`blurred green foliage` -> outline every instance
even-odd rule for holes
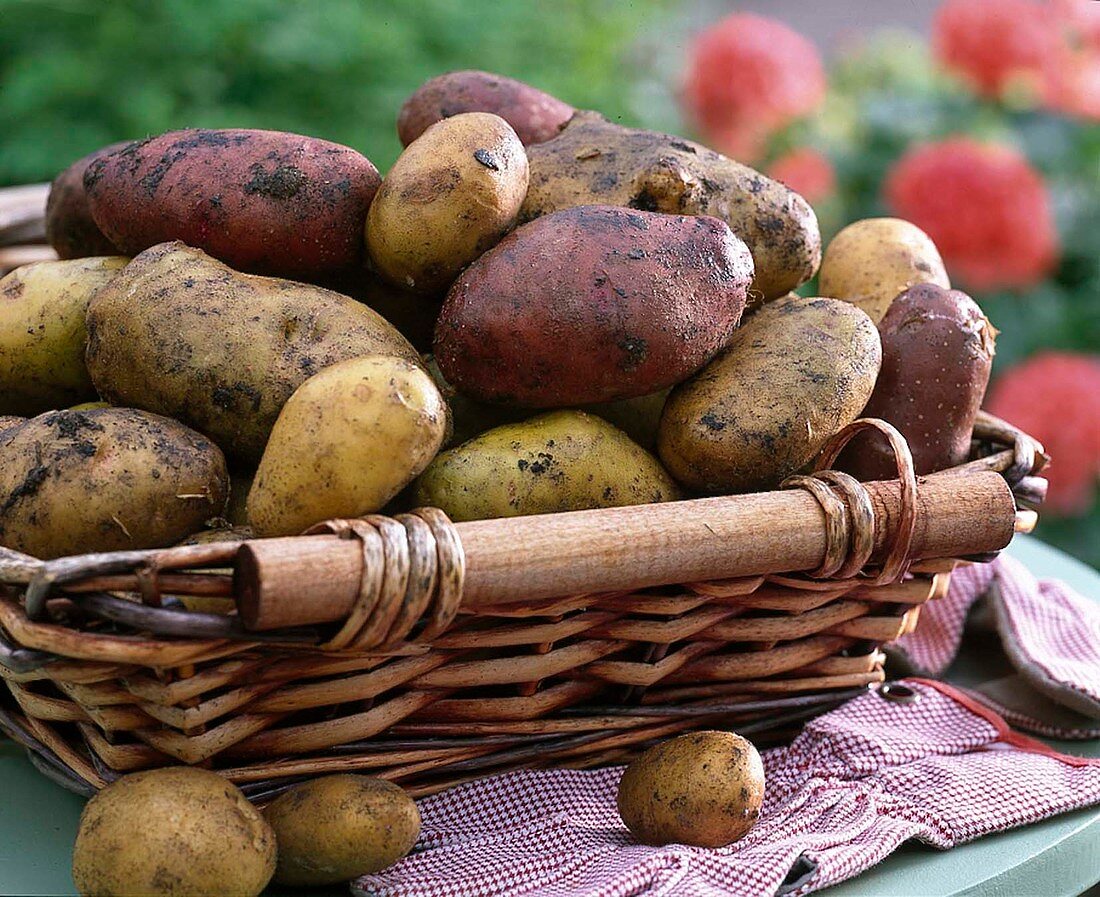
[[[399,152],[394,123],[402,101],[426,78],[454,68],[483,68],[526,80],[582,107],[598,108],[611,117],[631,117],[631,79],[622,72],[635,34],[669,5],[668,0],[556,0],[552,4],[519,0],[314,0],[0,0],[0,185],[47,180],[74,159],[108,143],[186,126],[271,128],[306,133],[354,146],[385,171]]]

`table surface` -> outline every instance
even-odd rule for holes
[[[915,844],[907,844],[871,871],[825,891],[831,897],[864,897],[888,895],[957,897],[1041,894],[1047,897],[1078,895],[1100,880],[1100,807],[1067,813],[1038,824],[990,836],[946,852]],[[75,893],[70,875],[70,854],[84,800],[58,787],[35,770],[15,743],[3,739],[0,743],[0,785],[4,795],[0,811],[0,895],[67,895]],[[1100,574],[1034,539],[1019,536],[1008,550],[1041,578],[1061,578],[1100,603]],[[963,684],[988,678],[979,659],[967,658],[950,669],[948,678]],[[1100,757],[1100,742],[1048,742],[1063,753]],[[296,893],[347,895],[346,888]]]

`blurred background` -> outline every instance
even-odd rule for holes
[[[1095,0],[745,0],[563,0],[546,4],[521,0],[328,0],[312,3],[265,0],[0,0],[0,186],[49,180],[72,160],[108,143],[181,127],[260,127],[302,132],[352,145],[385,171],[400,149],[393,124],[400,104],[423,80],[450,69],[481,68],[507,74],[627,124],[685,133],[789,183],[815,204],[825,238],[856,217],[891,214],[913,220],[936,240],[955,285],[972,293],[1001,332],[989,407],[1041,439],[1056,459],[1039,536],[1100,567],[1100,513],[1095,490],[1100,469],[1100,3]]]

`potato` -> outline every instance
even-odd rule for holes
[[[171,416],[208,435],[236,462],[257,462],[280,410],[293,391],[311,375],[334,362],[367,355],[390,355],[420,360],[414,348],[381,317],[361,303],[325,289],[284,280],[240,274],[199,251],[178,243],[165,243],[141,253],[89,306],[87,364],[99,394],[114,404],[131,405]]]
[[[73,854],[73,880],[82,895],[146,895],[170,897],[217,894],[226,897],[254,897],[262,892],[276,869],[276,839],[271,827],[235,785],[211,771],[187,767],[172,767],[125,775],[92,797],[83,810]]]
[[[129,256],[162,242],[181,240],[243,271],[309,280],[358,266],[363,259],[362,234],[368,208],[381,181],[374,165],[355,150],[328,141],[281,132],[240,129],[215,130],[191,129],[167,133],[131,144],[90,162],[83,178],[94,221],[113,244]]]
[[[795,298],[763,306],[738,330],[726,351],[693,378],[674,389],[665,405],[658,434],[658,452],[667,469],[682,485],[707,493],[750,492],[775,488],[781,480],[804,467],[834,434],[858,417],[872,392],[881,361],[880,337],[867,315],[853,305],[831,298]]]
[[[255,477],[255,469],[243,471],[232,471],[230,478],[230,493],[224,513],[225,520],[235,527],[247,526],[247,497]]]
[[[524,422],[500,426],[438,456],[413,485],[415,503],[441,508],[455,521],[519,516],[603,507],[611,507],[677,500],[681,492],[656,459],[614,426],[597,417],[578,411],[557,411],[536,416]]]
[[[471,112],[487,112],[500,116],[513,128],[524,145],[545,141],[556,135],[574,113],[574,108],[548,94],[520,81],[483,71],[467,70],[447,73],[428,80],[409,97],[401,108],[397,123],[398,135],[403,145],[408,146],[433,124],[456,114]]]
[[[0,431],[16,426],[26,421],[25,417],[14,415],[0,415]]]
[[[49,412],[0,432],[0,544],[45,559],[70,554],[167,546],[202,528],[205,520],[220,515],[227,497],[228,481],[224,456],[211,441],[175,421],[135,409],[113,408],[97,410]]]
[[[944,289],[933,284],[919,284],[898,295],[879,324],[882,347],[882,365],[875,388],[862,416],[882,418],[897,427],[909,444],[917,475],[925,475],[964,463],[969,456],[973,426],[988,384],[994,352],[996,331],[974,301],[962,291]],[[841,457],[838,466],[864,480],[897,478],[897,465],[885,439],[874,432],[853,442]]]
[[[675,843],[714,848],[723,847],[741,838],[756,822],[762,805],[765,785],[764,768],[759,754],[752,743],[734,733],[723,731],[701,731],[678,736],[650,748],[629,765],[620,780],[617,802],[621,818],[633,835],[643,844],[658,846]]]
[[[812,277],[820,261],[820,235],[814,209],[799,195],[778,182],[689,140],[659,133],[622,127],[590,112],[578,112],[557,138],[529,148],[530,186],[520,217],[521,222],[574,206],[598,203],[683,215],[710,215],[724,220],[751,251],[756,266],[752,295],[774,300]]]
[[[479,402],[459,392],[443,377],[433,355],[426,355],[424,359],[428,371],[450,410],[451,427],[445,445],[457,445],[502,424],[519,422],[529,416],[529,410]]]
[[[249,523],[260,536],[295,534],[324,519],[356,517],[379,510],[426,467],[445,441],[447,411],[444,401],[427,372],[407,360],[388,357],[365,357],[334,364],[303,383],[288,400],[276,422],[249,493],[247,511]]]
[[[821,295],[846,300],[862,308],[877,325],[895,298],[909,287],[919,283],[930,283],[946,289],[950,287],[948,276],[938,250],[932,241],[921,229],[907,221],[894,218],[872,218],[857,221],[842,229],[829,244],[822,261],[818,288]]]
[[[517,229],[463,272],[448,294],[436,326],[434,353],[442,374],[460,390],[476,400],[529,407],[555,407],[602,402],[649,394],[684,379],[711,359],[729,340],[741,316],[754,265],[746,246],[717,218],[657,214],[607,206],[583,206],[548,215]]]
[[[117,251],[113,244],[103,234],[93,219],[83,183],[84,174],[89,164],[99,158],[125,146],[127,141],[109,145],[76,161],[58,175],[51,184],[45,211],[45,225],[47,241],[62,259],[72,259],[84,257],[114,255]]]
[[[586,406],[583,410],[587,411],[600,417],[622,430],[635,442],[650,451],[655,451],[660,418],[671,389],[664,389],[654,393],[617,401]]]
[[[279,849],[275,880],[282,885],[303,886],[335,884],[366,874],[378,872],[394,864],[412,849],[420,832],[420,817],[416,804],[401,788],[385,780],[356,775],[345,774],[326,776],[294,786],[265,808],[264,815],[276,833]]]
[[[372,271],[361,271],[351,277],[331,282],[328,286],[363,303],[378,313],[405,337],[418,352],[427,353],[431,351],[434,328],[442,303],[442,297],[430,297],[417,294],[389,283]]]
[[[26,416],[68,406],[97,396],[84,361],[86,337],[85,313],[92,296],[112,279],[128,261],[121,257],[99,257],[64,261],[45,261],[21,266],[0,279],[0,413]]]
[[[477,112],[455,115],[431,126],[403,152],[386,176],[370,208],[366,228],[366,243],[373,268],[389,282],[424,295],[441,295],[468,264],[492,246],[513,226],[528,186],[528,162],[522,145],[510,126],[497,115]]]

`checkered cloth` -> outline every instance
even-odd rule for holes
[[[910,837],[943,849],[1000,830],[1100,801],[1100,762],[1068,757],[1009,729],[1002,719],[967,695],[939,683],[912,678],[903,682],[919,699],[902,704],[872,691],[809,723],[791,746],[765,752],[766,799],[757,825],[740,841],[718,851],[684,846],[648,847],[635,844],[616,813],[616,790],[622,768],[587,771],[523,771],[471,783],[420,802],[424,826],[418,851],[385,872],[359,879],[352,888],[361,894],[419,897],[473,897],[538,894],[553,897],[621,897],[644,894],[695,896],[805,894],[849,878],[877,863]]]

